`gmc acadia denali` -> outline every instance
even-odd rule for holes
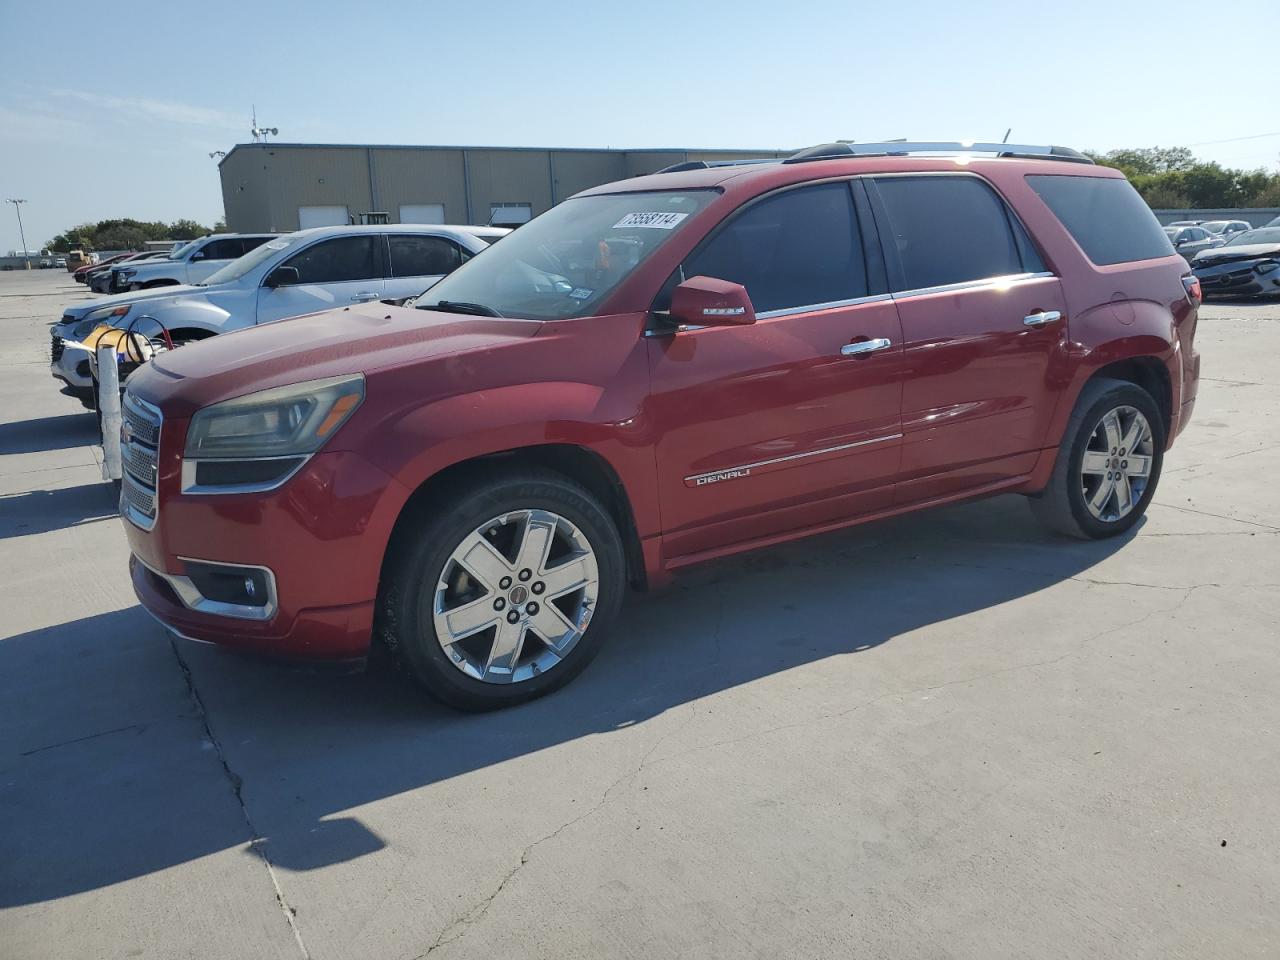
[[[436,697],[460,709],[487,709],[543,695],[575,677],[599,650],[627,585],[658,586],[686,565],[872,519],[995,493],[1021,492],[1048,526],[1071,536],[1101,538],[1127,531],[1152,502],[1165,452],[1192,415],[1200,365],[1193,343],[1200,287],[1145,204],[1122,176],[1064,148],[998,144],[835,144],[808,149],[783,161],[680,165],[662,173],[587,190],[545,213],[442,280],[412,308],[353,303],[297,323],[268,324],[167,352],[129,378],[125,400],[123,510],[135,590],[148,611],[182,636],[304,658],[364,658],[375,638]]]

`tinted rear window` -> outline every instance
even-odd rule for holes
[[[1166,257],[1174,252],[1168,237],[1149,207],[1128,181],[1122,179],[1065,175],[1029,175],[1026,180],[1052,210],[1094,264],[1105,265]]]
[[[895,246],[903,276],[894,288],[914,290],[1039,271],[1044,268],[1029,243],[1020,244],[1002,200],[983,181],[966,175],[917,177],[885,177],[874,182],[887,219],[890,237]]]

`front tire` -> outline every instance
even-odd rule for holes
[[[1119,535],[1130,529],[1143,516],[1156,490],[1162,466],[1165,437],[1164,421],[1153,398],[1142,388],[1125,381],[1102,378],[1086,383],[1063,437],[1051,478],[1044,492],[1028,501],[1034,514],[1044,525],[1065,535],[1083,539],[1099,539]]]
[[[388,552],[378,604],[377,633],[395,661],[437,699],[459,710],[480,711],[509,706],[551,693],[581,673],[598,652],[621,603],[625,582],[625,563],[621,538],[607,511],[582,487],[551,471],[523,470],[411,506],[399,525]]]

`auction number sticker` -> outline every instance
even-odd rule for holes
[[[688,213],[676,212],[634,212],[626,215],[614,225],[614,229],[629,228],[646,228],[671,230],[687,217]]]

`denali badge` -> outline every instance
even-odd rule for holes
[[[750,468],[738,468],[689,478],[686,483],[692,482],[692,486],[700,486],[717,483],[723,481],[747,477],[751,473]]]

